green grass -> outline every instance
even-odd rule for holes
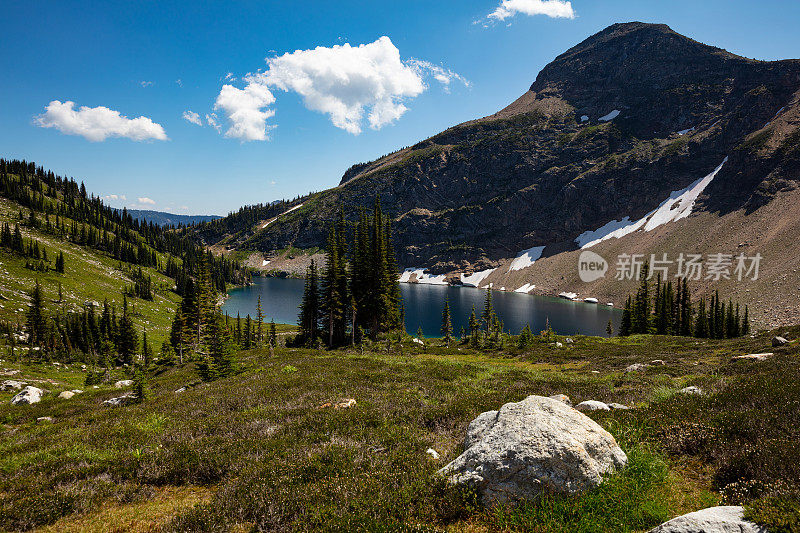
[[[69,400],[57,400],[56,394],[79,383],[83,374],[74,366],[59,369],[43,364],[15,364],[24,379],[36,376],[55,381],[42,403],[17,408],[7,404],[11,393],[0,393],[0,529],[28,529],[49,524],[94,525],[100,515],[122,519],[166,490],[203,488],[207,495],[195,507],[161,502],[172,516],[158,518],[167,530],[267,529],[306,530],[443,529],[497,531],[644,531],[671,517],[720,502],[720,490],[735,478],[755,478],[762,484],[778,478],[791,483],[800,481],[800,459],[787,439],[797,439],[800,362],[796,345],[779,349],[775,358],[765,363],[730,362],[731,355],[765,350],[770,336],[719,341],[647,336],[607,339],[578,336],[561,350],[540,339],[527,349],[474,350],[454,343],[449,349],[432,340],[424,353],[415,343],[393,344],[388,355],[383,341],[360,349],[325,351],[279,348],[271,358],[266,349],[239,353],[240,374],[209,384],[199,384],[192,363],[151,376],[152,396],[143,403],[119,408],[102,407],[100,402],[121,392],[110,387],[91,388]],[[636,410],[591,414],[619,440],[631,463],[598,488],[580,496],[547,496],[517,507],[484,510],[471,490],[446,484],[435,472],[459,454],[466,426],[477,414],[532,394],[549,395],[567,393],[574,402],[591,399],[635,405]],[[622,371],[628,364],[663,358],[668,364],[629,374]],[[709,392],[700,398],[672,393],[689,383]],[[357,406],[343,410],[328,406],[355,397]],[[431,446],[442,455],[436,462],[424,452]],[[36,424],[39,416],[53,416],[53,424]]]

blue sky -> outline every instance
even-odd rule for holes
[[[377,2],[273,2],[269,1],[191,2],[56,2],[2,1],[3,30],[0,34],[0,157],[31,159],[51,170],[85,181],[88,189],[109,198],[110,205],[156,209],[180,213],[226,213],[242,205],[286,198],[334,186],[351,163],[370,160],[463,121],[493,113],[526,92],[539,70],[558,54],[612,23],[636,20],[666,23],[680,33],[748,57],[773,60],[800,56],[800,1],[711,1],[573,0],[567,9],[561,0],[492,0]],[[197,114],[196,125],[182,117],[187,110]],[[207,122],[214,112],[219,131]]]

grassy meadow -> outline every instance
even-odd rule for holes
[[[749,338],[721,341],[645,336],[608,339],[579,337],[557,349],[553,339],[539,339],[522,351],[510,340],[504,349],[478,350],[454,343],[449,349],[434,339],[424,348],[408,340],[331,351],[284,348],[239,352],[237,375],[211,383],[200,383],[193,365],[153,370],[149,397],[142,403],[113,409],[100,403],[123,392],[110,386],[84,387],[78,366],[0,362],[0,370],[20,370],[13,378],[28,381],[50,391],[39,405],[10,406],[11,392],[0,393],[0,529],[56,531],[376,531],[645,531],[672,517],[719,503],[747,504],[750,518],[773,525],[772,531],[796,531],[800,422],[800,345],[772,349],[770,333]],[[478,414],[532,394],[549,395],[564,392],[575,402],[592,399],[625,404],[634,408],[589,414],[614,435],[629,457],[629,465],[598,488],[580,496],[546,496],[523,505],[490,510],[482,508],[471,490],[450,486],[435,472],[460,453],[467,424]],[[764,362],[732,361],[731,356],[773,350],[776,356]],[[639,372],[623,372],[629,364],[664,360]],[[55,397],[60,391],[77,388],[87,391],[66,401]],[[689,384],[702,388],[704,395],[692,396],[676,392]],[[357,401],[352,408],[333,407],[349,397]],[[786,330],[791,340],[800,337],[800,327]],[[437,460],[425,452],[430,447],[440,454]],[[37,423],[37,418],[48,416],[53,422]]]

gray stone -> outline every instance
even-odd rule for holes
[[[75,397],[75,393],[71,391],[62,391],[58,396],[59,399],[71,399],[74,395]]]
[[[681,394],[694,395],[702,395],[702,391],[699,387],[695,386],[689,386],[677,391],[677,392]]]
[[[22,389],[26,385],[24,382],[13,380],[5,380],[0,386],[0,391],[6,392],[4,391],[18,390]]]
[[[760,361],[758,362],[764,361],[772,357],[775,353],[759,353],[757,354],[753,354],[741,355],[732,357],[732,360],[745,360]]]
[[[767,529],[747,521],[743,520],[743,508],[738,506],[719,506],[705,509],[677,517],[651,530],[650,533],[767,533]]]
[[[484,504],[509,503],[525,499],[532,499],[543,492],[576,493],[598,486],[605,475],[627,464],[627,457],[610,434],[589,418],[559,400],[537,396],[530,396],[521,402],[505,404],[497,411],[484,412],[469,424],[464,444],[464,453],[439,471],[452,482],[471,485],[480,493]]]
[[[650,365],[649,365],[645,363],[635,363],[625,368],[624,372],[628,373],[642,371],[647,369]]]
[[[610,410],[610,406],[603,402],[594,400],[588,400],[579,403],[574,407],[580,411],[606,411]]]
[[[786,345],[789,341],[785,338],[780,336],[777,336],[772,339],[772,346],[774,347],[778,347]]]
[[[562,394],[557,394],[549,397],[550,398],[564,403],[567,405],[572,406],[572,402],[568,395]]]
[[[132,394],[127,394],[122,396],[113,398],[103,401],[103,405],[114,407],[123,406],[132,403],[136,400],[136,396]]]
[[[118,388],[123,388],[132,386],[133,384],[133,380],[121,380],[116,382],[115,381],[114,387],[120,389]]]
[[[37,421],[37,424],[49,423],[53,423],[53,418],[48,416],[44,416],[42,417],[38,417],[36,421]]]
[[[608,407],[613,410],[627,410],[632,409],[628,406],[623,404],[617,403],[610,403],[609,402]]]
[[[31,386],[27,386],[11,399],[11,405],[21,405],[32,404],[40,402],[41,398],[44,393],[44,390]]]

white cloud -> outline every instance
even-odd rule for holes
[[[261,110],[274,102],[275,98],[266,85],[250,82],[243,90],[227,84],[223,86],[216,100],[214,109],[225,112],[231,124],[224,136],[238,138],[243,141],[262,140],[267,140],[267,129],[266,120],[275,114],[274,110],[269,109]]]
[[[267,70],[243,77],[247,84],[243,90],[224,84],[214,109],[225,111],[231,125],[225,136],[249,140],[265,140],[267,136],[266,120],[274,115],[274,111],[268,108],[275,100],[272,90],[298,93],[307,108],[328,115],[333,125],[353,134],[361,133],[365,118],[371,128],[378,129],[400,118],[408,109],[404,102],[419,95],[427,89],[423,77],[431,76],[446,87],[454,80],[469,84],[464,78],[446,68],[416,59],[402,60],[399,51],[388,37],[384,36],[371,43],[354,46],[347,44],[296,51],[267,59]]]
[[[195,124],[199,126],[203,126],[203,122],[202,119],[198,113],[188,110],[183,112],[182,118],[191,123]]]
[[[156,203],[153,199],[146,197],[138,197],[137,200],[139,204],[148,205],[155,205]]]
[[[501,21],[519,14],[532,16],[539,15],[545,15],[552,18],[575,18],[575,14],[570,1],[560,0],[502,0],[501,4],[491,13],[487,17]]]
[[[182,79],[177,79],[175,83],[180,87],[183,87],[183,84]]]
[[[221,126],[217,117],[216,113],[205,114],[206,121],[208,125],[214,128],[217,132],[221,132]]]
[[[133,119],[123,116],[117,111],[101,106],[91,108],[83,106],[78,110],[74,109],[75,103],[71,101],[62,102],[54,99],[46,108],[46,112],[35,117],[34,122],[38,126],[48,128],[55,128],[65,134],[82,136],[91,141],[103,141],[109,137],[123,137],[138,141],[154,139],[159,140],[169,140],[162,126],[143,116]]]
[[[103,196],[103,200],[104,199],[108,201],[117,201],[119,200],[124,201],[127,199],[125,195],[110,194],[108,195]]]
[[[151,81],[139,81],[140,85],[144,88],[151,86],[155,83]]]

